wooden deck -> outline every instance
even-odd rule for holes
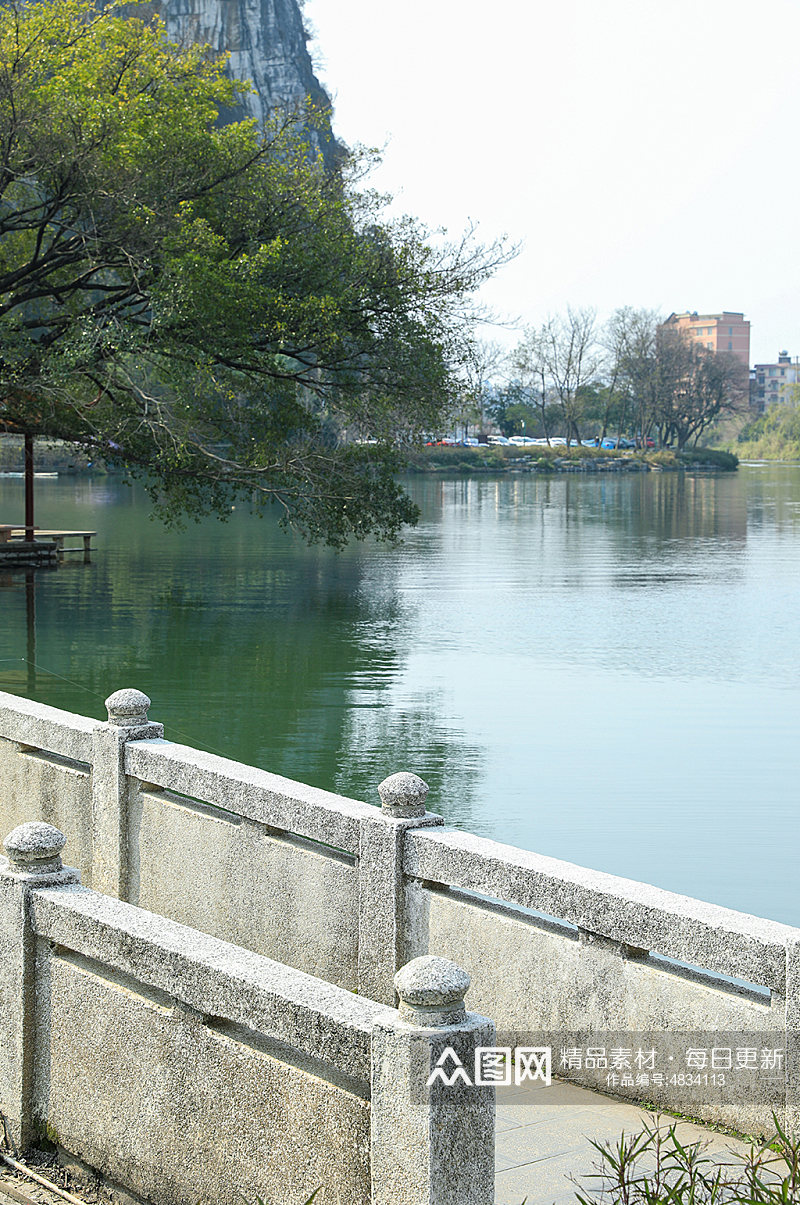
[[[67,529],[47,529],[34,527],[34,538],[36,543],[54,543],[58,559],[68,552],[84,552],[84,563],[89,563],[91,558],[91,540],[98,534],[94,531]],[[5,560],[12,556],[16,550],[15,546],[25,541],[26,529],[24,525],[0,524],[0,550],[7,555],[2,558]],[[71,539],[81,540],[81,544],[68,545],[64,542]]]

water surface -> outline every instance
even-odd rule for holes
[[[409,483],[424,516],[399,549],[368,543],[337,554],[306,546],[271,523],[236,510],[225,525],[210,520],[175,533],[151,521],[143,494],[110,478],[43,481],[38,486],[38,523],[97,529],[99,552],[88,567],[77,557],[57,570],[0,577],[0,688],[102,718],[104,696],[124,685],[146,690],[170,737],[357,797],[375,800],[377,782],[396,769],[414,769],[431,784],[430,804],[456,825],[502,841],[800,925],[795,852],[800,845],[797,795],[800,680],[797,651],[800,610],[800,466],[744,466],[733,476],[667,474],[460,479],[416,478]],[[22,511],[22,482],[0,480],[0,521],[17,521]]]

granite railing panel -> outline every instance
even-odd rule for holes
[[[137,741],[126,745],[125,773],[153,787],[174,792],[223,809],[239,818],[253,821],[275,830],[291,832],[297,836],[336,847],[353,855],[358,854],[359,822],[375,813],[369,805],[286,779],[274,774],[189,747],[165,741]]]
[[[43,1134],[110,1184],[157,1205],[233,1205],[261,1195],[278,1205],[294,1205],[319,1187],[334,1205],[489,1205],[493,1200],[494,1088],[482,1087],[453,1096],[424,1076],[451,1047],[470,1065],[477,1047],[493,1043],[494,1027],[463,1008],[470,977],[446,959],[426,958],[407,966],[397,977],[401,1013],[281,964],[80,886],[78,873],[60,865],[64,836],[50,825],[31,823],[18,827],[4,842],[9,857],[0,862],[0,1104],[6,1134],[23,1150]]]
[[[353,990],[358,988],[359,823],[375,814],[375,808],[213,755],[159,740],[134,741],[126,744],[124,766],[128,781],[128,870],[123,895],[135,903],[285,962]],[[178,880],[173,873],[175,849],[179,847],[187,863],[187,874]]]
[[[406,958],[445,952],[469,972],[475,985],[471,1000],[476,1009],[496,1019],[501,1046],[550,1046],[555,1074],[573,1082],[719,1122],[748,1133],[771,1132],[773,1107],[783,1113],[782,1091],[773,1084],[765,1095],[758,1085],[732,1100],[712,1090],[690,1103],[678,1086],[649,1075],[637,1082],[634,1058],[638,1050],[659,1049],[652,1071],[686,1073],[686,1054],[691,1048],[752,1047],[785,1050],[787,1043],[787,1012],[783,995],[741,987],[720,977],[679,966],[657,956],[569,928],[457,891],[409,880],[406,887]],[[629,1050],[629,1084],[619,1074],[613,1081],[611,1051]],[[601,1051],[608,1074],[589,1073],[582,1058],[590,1048]]]
[[[93,736],[97,721],[0,692],[0,817],[5,832],[34,815],[57,825],[68,837],[68,859],[85,869],[87,882],[91,882],[92,837],[91,767]]]
[[[93,734],[98,722],[93,720],[23,698],[0,692],[0,735],[3,739],[76,761],[86,762],[91,761]]]
[[[129,873],[125,895],[133,903],[279,960],[351,990],[358,988],[358,864],[355,857],[285,834],[165,791],[132,790],[129,814]],[[179,849],[186,873],[174,874]]]
[[[785,985],[786,943],[800,938],[800,930],[636,882],[464,833],[445,830],[440,833],[421,831],[408,833],[404,846],[403,871],[408,878],[472,892],[543,913],[642,952],[653,951],[670,958],[693,964],[718,974],[740,978],[782,993]]]
[[[0,824],[11,826],[24,816],[63,817],[70,844],[87,861],[94,887],[387,1004],[395,1004],[394,974],[407,959],[431,953],[456,956],[475,976],[479,1006],[508,1032],[561,1031],[731,1030],[785,1036],[786,1117],[800,1116],[800,1052],[796,1052],[800,996],[800,930],[443,827],[441,818],[425,811],[427,787],[413,774],[395,774],[380,785],[381,807],[354,801],[164,740],[161,727],[147,720],[146,697],[132,690],[110,696],[108,724],[83,720],[0,695]],[[62,749],[81,738],[88,761],[83,769],[31,746],[35,735]],[[723,1117],[711,1107],[697,1114],[754,1130],[754,1114],[737,1105]],[[659,1102],[680,1110],[683,1101],[667,1093]],[[758,1126],[769,1127],[761,1105]],[[564,1077],[581,1079],[567,1066]]]
[[[91,884],[93,831],[92,816],[92,788],[90,763],[40,750],[35,746],[0,737],[0,819],[5,832],[34,815],[59,827],[68,838],[68,858],[72,864],[79,865],[84,869],[87,883]]]
[[[416,830],[405,835],[403,862],[405,889],[404,958],[446,949],[481,983],[476,1005],[495,1017],[501,1035],[528,1035],[528,1041],[547,1040],[555,1049],[636,1048],[647,1036],[684,1035],[684,1047],[711,1049],[727,1041],[729,1049],[781,1050],[780,1084],[752,1085],[746,1093],[699,1092],[688,1107],[681,1083],[656,1082],[650,1077],[645,1091],[633,1076],[606,1080],[615,1092],[749,1132],[770,1133],[775,1113],[787,1123],[800,1118],[800,1055],[796,1033],[798,983],[792,977],[793,954],[800,946],[799,929],[459,832]],[[599,1083],[576,1063],[557,1069],[561,1075],[578,1083]],[[484,977],[488,965],[496,969],[488,981]]]

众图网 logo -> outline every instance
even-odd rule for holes
[[[427,1080],[427,1086],[431,1086],[438,1081],[448,1087],[463,1083],[464,1087],[481,1086],[507,1086],[539,1081],[549,1087],[551,1083],[551,1047],[479,1047],[475,1049],[474,1062],[467,1068],[452,1047],[447,1047],[441,1054]]]

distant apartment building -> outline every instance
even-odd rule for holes
[[[663,325],[674,327],[684,332],[694,341],[715,352],[725,352],[735,355],[748,370],[750,362],[750,322],[744,318],[743,312],[724,312],[714,314],[700,314],[696,312],[672,313]]]
[[[796,356],[794,362],[786,350],[779,352],[777,363],[755,364],[751,374],[751,404],[760,411],[764,411],[768,406],[777,402],[794,400],[797,395],[796,387],[800,382],[800,362]]]

